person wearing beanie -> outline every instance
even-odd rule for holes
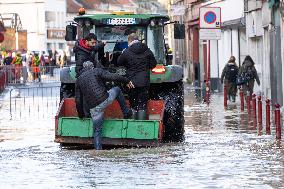
[[[87,61],[82,64],[83,68],[80,73],[76,81],[75,99],[76,105],[77,110],[79,118],[91,117],[93,121],[94,135],[94,147],[97,151],[102,149],[101,136],[103,124],[104,110],[115,100],[117,100],[120,106],[125,119],[131,118],[133,114],[131,109],[126,106],[125,100],[122,92],[119,87],[113,87],[109,90],[107,90],[106,83],[108,81],[112,81],[121,83],[125,84],[130,89],[135,87],[128,78],[115,74],[109,72],[105,69],[99,68],[94,68],[93,62]]]

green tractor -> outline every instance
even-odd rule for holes
[[[107,42],[104,49],[104,62],[105,66],[111,65],[111,71],[123,75],[125,74],[125,69],[120,67],[115,67],[117,59],[122,52],[124,48],[127,48],[127,37],[130,33],[134,33],[138,34],[139,38],[142,42],[147,44],[154,54],[158,64],[153,70],[149,70],[150,74],[150,98],[149,103],[153,110],[158,107],[162,108],[163,112],[157,110],[156,114],[163,115],[157,118],[158,123],[162,123],[162,126],[157,126],[155,140],[161,142],[176,142],[183,141],[184,135],[184,99],[183,76],[183,68],[179,65],[169,65],[169,54],[166,47],[164,36],[164,27],[168,24],[174,24],[175,39],[184,39],[184,25],[170,21],[168,16],[156,14],[137,14],[121,12],[110,14],[81,14],[74,19],[74,22],[66,26],[66,41],[74,41],[82,38],[91,32],[96,34],[99,41],[104,40]],[[57,114],[55,141],[61,143],[76,143],[81,140],[80,136],[72,137],[72,131],[68,131],[65,138],[73,138],[69,140],[64,140],[62,124],[68,123],[61,120],[62,117],[75,116],[74,101],[70,102],[70,98],[74,98],[75,94],[75,66],[68,68],[63,68],[60,73],[61,85],[60,93],[61,103],[61,108],[69,109],[67,111],[60,109]],[[108,131],[103,131],[103,134],[109,135]],[[84,137],[91,137],[91,132]],[[135,141],[135,136],[130,139]],[[73,113],[70,113],[71,109],[74,109]],[[113,125],[108,121],[107,125]],[[70,121],[68,124],[72,125]]]

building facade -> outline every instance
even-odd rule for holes
[[[172,19],[184,23],[186,27],[186,38],[183,43],[171,39],[174,49],[174,55],[177,56],[184,53],[185,48],[185,56],[178,56],[183,59],[179,62],[184,62],[185,78],[193,82],[195,86],[204,87],[204,82],[207,78],[207,64],[210,59],[210,77],[211,89],[215,91],[221,91],[222,87],[220,80],[221,73],[230,56],[235,56],[237,65],[241,66],[246,55],[250,55],[253,59],[261,82],[260,86],[255,85],[254,89],[255,93],[264,97],[272,99],[272,103],[279,102],[282,106],[283,102],[284,77],[282,71],[284,60],[283,54],[284,52],[284,0],[188,0],[187,0],[173,0],[169,2],[171,6],[183,6],[185,10],[184,15],[172,16]],[[210,40],[210,57],[207,57],[209,49],[207,41],[203,41],[199,39],[199,11],[200,7],[221,7],[222,32],[220,40]]]
[[[65,34],[65,30],[66,20],[65,22],[66,14],[66,0],[36,0],[38,1],[30,0],[0,0],[0,13],[16,13],[20,16],[23,28],[27,29],[27,46],[28,50],[32,50],[37,51],[41,50],[42,51],[48,50],[53,48],[58,49],[64,49],[65,45],[65,41],[64,38]]]

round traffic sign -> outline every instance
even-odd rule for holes
[[[210,11],[206,12],[204,15],[204,19],[206,23],[211,24],[215,22],[217,18],[217,17],[215,13],[216,12]]]

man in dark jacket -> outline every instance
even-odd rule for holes
[[[75,69],[76,73],[76,77],[78,77],[83,67],[83,63],[87,61],[90,61],[94,63],[94,67],[102,67],[96,60],[95,55],[98,51],[101,55],[101,51],[103,51],[105,43],[104,41],[100,43],[97,43],[97,37],[95,34],[91,33],[89,33],[86,37],[76,42],[75,46],[73,50],[75,54],[76,67]]]
[[[89,117],[90,113],[93,121],[94,133],[94,145],[95,149],[100,150],[102,149],[101,140],[101,134],[103,122],[104,109],[109,105],[116,99],[120,105],[122,111],[125,119],[132,117],[132,113],[131,109],[127,108],[124,97],[119,87],[114,87],[107,91],[107,89],[105,85],[106,81],[114,81],[124,83],[130,88],[134,87],[131,81],[127,78],[119,75],[113,74],[101,68],[95,68],[92,62],[88,61],[83,64],[83,68],[80,74],[76,81],[76,92],[75,96],[76,104],[77,111],[80,118]]]
[[[239,70],[237,64],[236,66],[235,57],[233,56],[231,56],[228,62],[225,66],[222,72],[221,78],[221,82],[222,84],[225,77],[225,85],[228,91],[228,99],[233,101],[231,102],[235,102],[237,90],[236,79],[238,75]]]
[[[138,40],[138,36],[134,33],[133,33],[128,36],[128,49],[124,50],[120,56],[117,61],[118,65],[126,67],[126,72],[127,76],[133,83],[135,87],[129,90],[129,99],[132,110],[133,108],[134,119],[146,119],[146,113],[148,97],[149,96],[148,92],[150,84],[150,70],[156,66],[157,62],[152,52],[146,44],[142,43]]]

